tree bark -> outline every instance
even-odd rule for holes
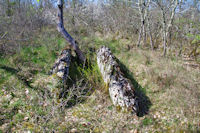
[[[143,0],[139,0],[139,4],[138,2],[139,6],[140,17],[141,21],[140,19],[141,26],[140,27],[138,41],[137,46],[139,47],[141,43],[141,39],[143,36],[143,45],[144,43],[144,39],[145,41],[144,36],[144,34],[145,30],[144,32],[145,28],[144,29],[145,25],[144,12],[144,5],[143,7],[144,1]]]
[[[85,62],[85,57],[83,53],[78,46],[77,42],[73,39],[71,35],[65,30],[63,22],[63,0],[58,0],[58,5],[57,3],[58,7],[58,18],[59,22],[58,20],[58,25],[57,27],[59,32],[61,32],[65,39],[69,42],[71,46],[75,51],[78,56],[79,59],[83,62]]]
[[[163,34],[162,32],[163,42],[163,56],[167,55],[166,54],[167,48],[167,41],[169,37],[170,28],[173,26],[173,22],[176,11],[176,9],[179,3],[178,0],[172,0],[172,1],[170,5],[172,6],[168,7],[168,10],[172,11],[171,12],[169,20],[167,22],[167,15],[166,17],[167,9],[166,10],[165,6],[161,1],[161,4],[158,0],[157,3],[158,5],[161,10],[162,16],[162,30]]]
[[[137,46],[138,48],[140,46],[142,34],[142,29],[143,25],[141,24],[139,31],[138,41]]]
[[[150,21],[148,17],[147,19],[147,23],[149,38],[150,36],[150,41],[151,49],[154,50],[154,43],[151,30],[150,25]]]
[[[179,3],[178,4],[178,0],[174,0],[173,3],[174,3],[172,8],[172,12],[171,13],[169,22],[167,26],[166,32],[166,36],[169,40],[169,44],[167,45],[171,45],[170,42],[171,44],[171,39],[170,35],[171,37],[170,33],[171,35],[170,29],[173,25],[174,17],[175,17],[176,9]]]
[[[149,6],[151,2],[151,0],[148,0],[148,3],[146,11],[147,13],[146,12],[147,16],[147,23],[148,33],[150,40],[151,49],[154,50],[154,43],[153,39],[152,34],[150,23],[150,12],[149,14],[150,10],[149,12]]]
[[[146,36],[147,38],[146,31],[146,24],[148,20],[147,20],[149,16],[148,17],[149,11],[149,7],[151,0],[146,1],[142,0],[139,0],[139,5],[140,19],[141,19],[140,23],[141,23],[139,35],[138,40],[137,46],[139,47],[141,42],[142,37],[143,39],[143,44],[145,47],[146,43]]]
[[[7,8],[6,12],[7,16],[11,16],[11,5],[10,0],[5,1],[7,2]]]
[[[114,105],[122,108],[123,109],[132,111],[133,113],[137,113],[138,111],[138,102],[136,98],[135,91],[135,90],[129,80],[123,76],[123,74],[120,69],[120,67],[117,62],[116,59],[111,52],[107,47],[104,46],[100,48],[97,53],[97,60],[98,66],[102,75],[104,81],[109,87],[109,94]]]

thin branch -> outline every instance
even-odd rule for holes
[[[0,35],[0,40],[4,38],[7,34],[9,32],[5,32],[2,36],[2,38]]]

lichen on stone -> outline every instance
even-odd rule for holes
[[[107,84],[109,84],[109,94],[114,105],[118,107],[118,106],[122,108],[122,110],[130,110],[135,113],[137,113],[138,109],[138,102],[135,95],[135,91],[134,88],[131,83],[128,79],[124,77],[116,60],[110,49],[104,46],[102,46],[97,52],[97,63],[103,78],[104,82]]]

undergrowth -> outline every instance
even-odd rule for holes
[[[0,132],[85,132],[199,132],[200,128],[200,87],[199,70],[183,66],[183,61],[178,57],[173,56],[165,57],[160,57],[160,52],[137,49],[129,49],[126,45],[132,45],[130,41],[118,40],[111,38],[100,38],[96,36],[84,36],[80,42],[80,46],[86,54],[88,61],[85,65],[79,65],[74,57],[71,64],[68,81],[69,85],[65,86],[66,90],[63,90],[66,95],[59,98],[60,89],[62,85],[58,86],[54,86],[54,77],[49,77],[49,71],[62,48],[67,45],[65,41],[61,36],[54,33],[55,31],[45,29],[45,33],[37,36],[27,45],[22,46],[20,51],[13,55],[0,57]],[[142,111],[139,116],[135,116],[118,111],[112,104],[97,65],[95,51],[102,45],[107,45],[119,60],[120,65],[126,77],[130,79],[137,91]]]

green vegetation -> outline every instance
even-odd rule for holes
[[[66,96],[59,99],[58,96],[60,86],[55,86],[52,80],[47,78],[48,73],[57,56],[66,43],[60,36],[56,35],[54,30],[48,30],[46,29],[32,40],[29,45],[24,45],[19,52],[13,55],[8,55],[0,58],[0,132],[21,132],[25,131],[38,132],[104,132],[132,132],[137,131],[146,132],[195,132],[200,130],[199,112],[200,106],[200,82],[199,69],[183,66],[184,62],[180,58],[175,56],[161,57],[159,52],[147,50],[135,49],[128,49],[129,41],[120,39],[108,39],[97,36],[83,36],[80,47],[87,53],[88,63],[84,68],[77,63],[75,57],[70,68],[70,77],[68,86],[69,90]],[[124,112],[120,112],[118,108],[113,106],[110,100],[109,96],[98,69],[95,59],[96,56],[94,51],[103,45],[107,45],[118,58],[123,72],[132,82],[138,93],[141,93],[141,112],[138,117]],[[52,35],[49,37],[45,36]]]
[[[86,64],[80,64],[74,51],[72,51],[72,61],[70,65],[69,76],[65,85],[62,82],[55,74],[51,75],[49,73],[52,66],[55,62],[61,52],[68,44],[61,34],[56,29],[56,22],[59,17],[56,12],[57,8],[56,4],[57,0],[0,0],[0,133],[20,132],[51,132],[55,133],[78,132],[101,132],[105,133],[120,132],[130,133],[157,132],[200,132],[200,12],[200,0],[194,0],[105,0],[65,0],[63,12],[64,17],[64,26],[66,29],[78,43],[79,48],[83,51],[87,59]],[[99,71],[96,60],[96,51],[103,45],[109,47],[118,60],[117,61],[125,77],[129,79],[134,87],[139,107],[139,112],[135,115],[128,112],[122,111],[121,107],[113,105],[109,96],[109,86],[103,82],[102,77]]]

